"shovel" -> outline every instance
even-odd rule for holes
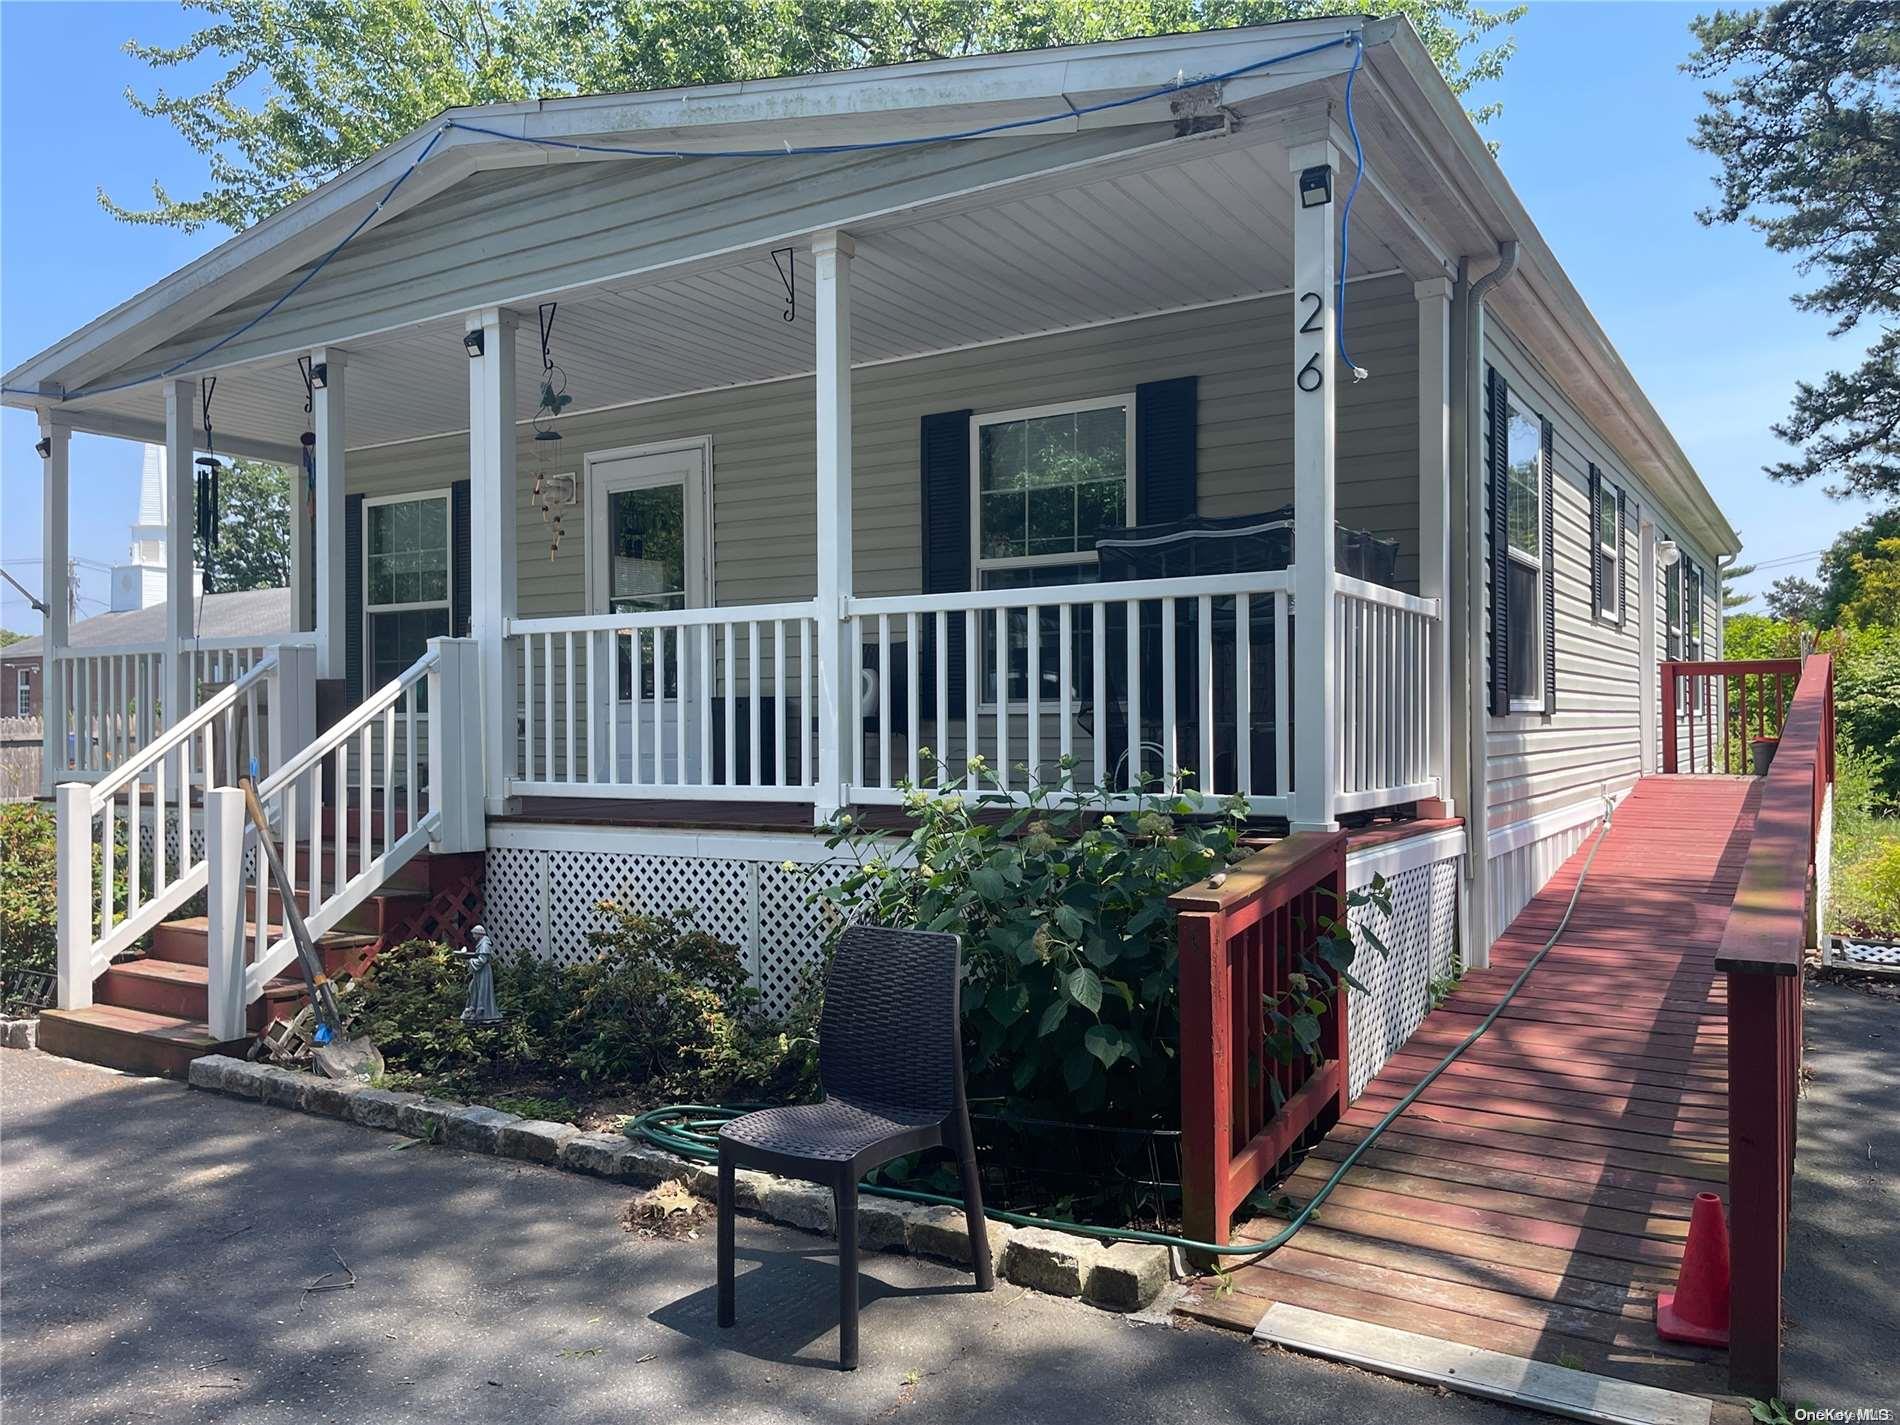
[[[383,1072],[384,1059],[377,1047],[367,1039],[350,1039],[345,1033],[334,990],[303,916],[294,887],[280,859],[267,816],[256,795],[252,776],[245,776],[239,782],[256,839],[277,889],[317,1023],[313,1039],[313,1066],[332,1079],[372,1080]]]

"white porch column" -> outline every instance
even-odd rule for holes
[[[1331,182],[1337,179],[1337,154],[1321,114],[1299,134],[1289,123],[1289,161],[1294,180],[1294,251],[1293,354],[1288,379],[1293,383],[1295,512],[1293,719],[1293,830],[1336,830],[1333,805],[1338,783],[1337,729],[1341,707],[1334,679],[1336,614],[1334,604],[1335,487],[1336,201],[1304,206],[1298,194],[1301,173],[1324,166]]]
[[[515,748],[513,664],[504,641],[504,626],[517,610],[517,478],[515,318],[511,312],[491,307],[467,319],[467,331],[481,333],[483,354],[469,358],[470,390],[471,557],[477,576],[471,582],[470,634],[479,648],[480,725],[485,752],[485,803],[489,815],[506,812],[506,787],[513,772]]]
[[[312,392],[312,426],[315,436],[315,524],[316,528],[314,621],[317,635],[318,678],[339,679],[346,675],[345,547],[346,401],[347,352],[329,347],[311,352],[312,367],[323,366],[325,386]]]
[[[850,661],[844,638],[843,601],[853,592],[852,417],[851,388],[850,269],[855,247],[848,235],[831,231],[813,239],[816,320],[817,650],[818,780],[814,818],[822,824],[836,812],[844,797],[847,737],[859,735],[855,715],[856,690],[846,686]]]
[[[194,483],[195,423],[198,394],[195,381],[168,381],[164,387],[167,500],[166,549],[166,674],[164,684],[164,725],[172,726],[195,710],[196,685],[192,651],[196,610],[194,597],[196,504]]]
[[[1439,783],[1438,816],[1455,816],[1452,777],[1448,617],[1452,592],[1450,425],[1451,421],[1451,307],[1454,282],[1442,275],[1414,283],[1418,307],[1419,384],[1418,438],[1419,448],[1419,595],[1439,600],[1439,619],[1432,633],[1425,714],[1431,720],[1426,734],[1428,767]]]
[[[43,554],[42,597],[46,605],[40,679],[42,728],[41,795],[51,795],[57,780],[56,771],[66,768],[65,697],[57,679],[56,653],[64,649],[70,639],[70,610],[68,588],[70,559],[69,490],[70,430],[49,413],[40,412],[39,427],[48,452],[43,459]]]

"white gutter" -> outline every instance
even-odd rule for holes
[[[1460,260],[1458,283],[1463,291],[1462,358],[1459,367],[1463,415],[1463,437],[1460,459],[1465,481],[1465,597],[1464,666],[1467,731],[1467,774],[1464,807],[1468,853],[1465,859],[1464,963],[1475,970],[1489,967],[1490,935],[1489,931],[1488,778],[1489,678],[1480,675],[1484,667],[1486,600],[1486,482],[1484,467],[1484,298],[1516,271],[1520,248],[1515,239],[1499,243],[1497,265],[1474,282],[1469,279],[1469,259]]]

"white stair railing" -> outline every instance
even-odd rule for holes
[[[263,779],[256,791],[311,936],[330,932],[424,848],[458,851],[479,849],[483,827],[478,659],[472,639],[436,639],[420,659]],[[256,854],[241,789],[212,791],[206,805],[209,1031],[221,1041],[246,1037],[248,1007],[297,957],[264,856]]]
[[[305,738],[314,696],[314,650],[289,645],[265,656],[177,723],[136,750],[97,783],[64,782],[55,789],[59,923],[57,983],[60,1007],[71,1009],[91,1005],[93,982],[110,963],[206,885],[206,859],[194,853],[193,803],[232,783],[254,761],[266,769],[291,754]],[[123,885],[118,875],[120,833],[125,837]],[[149,856],[142,832],[150,828]]]

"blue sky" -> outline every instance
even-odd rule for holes
[[[1829,341],[1824,320],[1794,311],[1787,298],[1805,285],[1788,259],[1769,252],[1749,229],[1703,229],[1693,211],[1711,196],[1712,163],[1685,142],[1702,104],[1697,83],[1678,72],[1696,5],[1537,1],[1516,28],[1520,47],[1503,80],[1483,95],[1506,106],[1488,131],[1519,194],[1651,398],[1743,534],[1749,559],[1805,558],[1766,574],[1813,571],[1813,554],[1866,509],[1829,500],[1818,488],[1774,485],[1760,471],[1783,451],[1767,427],[1784,412],[1794,379],[1858,359],[1859,350]],[[138,117],[121,97],[127,84],[149,94],[154,78],[119,50],[126,38],[175,44],[201,19],[167,3],[11,3],[0,3],[0,361],[9,367],[217,243],[225,234],[127,226],[106,215],[94,197],[101,185],[124,203],[143,199],[155,178],[180,195],[201,186],[204,165],[163,122]],[[75,437],[72,548],[82,560],[82,613],[104,608],[107,566],[122,558],[137,495],[140,448],[125,441]],[[0,417],[0,561],[31,588],[40,592],[40,472],[32,420],[13,410]],[[9,588],[0,602],[0,624],[37,633],[39,620]]]

